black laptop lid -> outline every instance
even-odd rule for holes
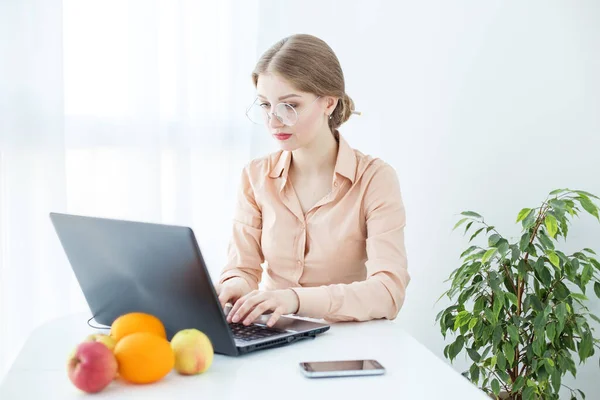
[[[184,227],[52,213],[50,217],[92,313],[98,323],[109,325],[120,315],[131,312],[145,312],[156,316],[164,323],[169,341],[180,329],[195,328],[201,330],[210,338],[217,353],[235,355],[237,351],[194,235],[190,228]]]

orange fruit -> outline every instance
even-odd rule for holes
[[[152,333],[166,340],[166,332],[163,323],[156,317],[152,315],[144,313],[135,312],[122,315],[115,320],[111,326],[110,336],[112,336],[117,342],[126,336],[134,333],[145,332]]]
[[[173,369],[175,362],[175,356],[170,344],[166,339],[149,332],[140,332],[128,335],[120,340],[115,347],[114,353],[118,363],[118,370],[120,377],[129,382],[139,384],[145,384],[155,382],[161,379],[165,376]]]

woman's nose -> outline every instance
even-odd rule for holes
[[[272,128],[278,128],[282,126],[284,125],[276,115],[275,113],[269,113],[269,126]]]

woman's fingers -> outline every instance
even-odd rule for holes
[[[276,308],[275,303],[271,300],[266,300],[257,304],[254,308],[246,317],[243,321],[243,325],[248,325],[252,323],[259,317],[265,313],[265,312]]]
[[[276,308],[275,309],[272,314],[267,323],[267,325],[268,327],[272,327],[278,321],[282,315],[283,309],[284,308],[280,306]]]
[[[238,299],[235,303],[232,309],[229,314],[228,322],[232,322],[236,323],[240,321],[248,312],[251,307],[252,309],[257,302],[256,299],[261,296],[262,293],[258,291],[253,291]]]

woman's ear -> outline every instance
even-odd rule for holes
[[[336,98],[338,97],[326,96],[325,99],[326,109],[325,107],[325,112],[327,115],[331,115],[335,109],[340,99]]]

